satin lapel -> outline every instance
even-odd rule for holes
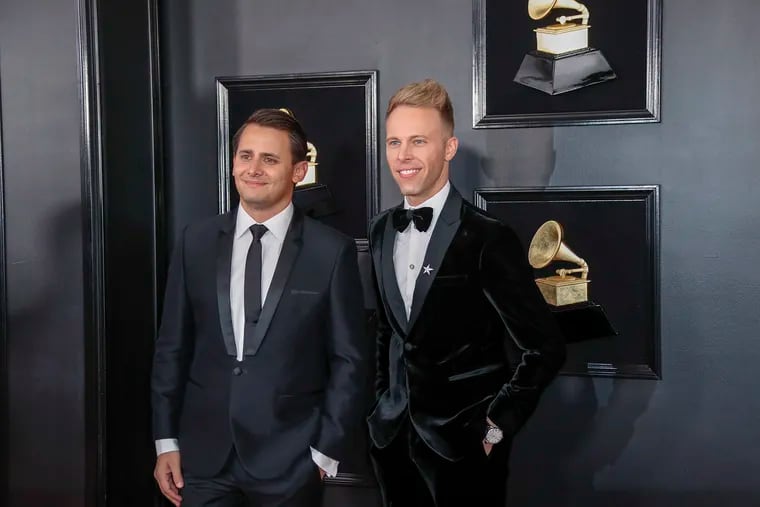
[[[462,201],[461,196],[452,186],[431,237],[425,256],[423,267],[416,279],[415,287],[407,330],[411,332],[420,312],[431,286],[448,248],[458,229],[460,224]],[[426,274],[425,268],[433,268]]]
[[[229,219],[223,226],[219,233],[217,240],[217,259],[216,280],[218,311],[221,330],[226,350],[229,355],[236,356],[236,347],[231,313],[230,292],[231,261],[234,237],[234,227],[236,219],[236,213],[231,211]]]
[[[302,246],[303,214],[296,208],[288,232],[285,238],[270,286],[268,290],[265,302],[261,312],[252,343],[244,343],[244,355],[255,355],[261,345],[279,303],[293,266]]]
[[[405,336],[407,327],[407,319],[403,301],[397,281],[393,259],[393,254],[396,232],[394,228],[391,217],[391,212],[387,216],[382,238],[382,244],[380,272],[382,275],[383,292],[386,305],[392,315],[396,330],[400,335]]]

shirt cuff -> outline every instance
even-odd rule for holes
[[[160,439],[155,441],[156,454],[158,455],[163,454],[168,452],[179,451],[178,439],[174,438],[167,439]]]
[[[328,477],[334,477],[337,475],[339,462],[333,459],[326,456],[318,451],[312,447],[310,447],[312,459],[317,466],[325,472]]]

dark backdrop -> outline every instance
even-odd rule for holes
[[[155,182],[163,181],[153,164],[162,160],[151,125],[156,89],[144,95],[146,65],[156,72],[141,40],[148,36],[140,14],[124,15],[111,5],[112,19],[136,28],[110,40],[116,55],[131,48],[142,57],[106,56],[108,78],[101,85],[113,90],[98,116],[105,124],[105,195],[93,195],[93,147],[81,141],[93,104],[81,103],[80,7],[92,2],[31,2],[0,1],[0,89],[2,136],[3,257],[0,329],[3,475],[2,505],[96,505],[106,483],[115,492],[108,505],[149,505],[151,454],[145,388],[151,333],[164,264],[159,242],[166,237],[168,250],[182,225],[217,211],[217,160],[214,76],[378,68],[380,112],[395,89],[407,82],[432,75],[447,84],[455,104],[460,150],[453,164],[453,181],[467,197],[477,186],[661,184],[662,205],[662,381],[559,377],[514,445],[511,497],[520,506],[742,506],[760,503],[760,489],[753,478],[760,465],[760,409],[754,372],[760,355],[758,343],[760,276],[754,267],[760,245],[758,187],[760,108],[755,100],[760,74],[755,48],[760,46],[755,20],[760,8],[754,0],[726,0],[718,6],[705,0],[668,0],[664,8],[663,41],[662,120],[660,124],[524,129],[471,130],[471,4],[460,0],[386,1],[292,0],[284,13],[282,1],[160,1],[164,114],[159,133],[165,137],[167,231],[155,234],[154,224],[161,221],[159,184],[136,183],[120,173],[136,171]],[[93,307],[104,301],[92,277],[93,232],[99,209],[108,218],[123,206],[125,236],[112,236],[93,251],[103,254],[113,285],[104,282],[106,300],[127,313],[104,313],[105,333],[92,332]],[[334,505],[372,505],[372,488],[334,487],[328,499]],[[380,183],[383,208],[399,200],[393,181],[384,169]],[[128,237],[135,238],[133,261],[140,266],[153,255],[141,279],[127,267]],[[92,346],[108,344],[111,336],[121,341],[108,354],[93,357]],[[106,482],[93,464],[105,461],[114,472]],[[119,375],[102,377],[103,361],[110,361]],[[135,2],[124,8],[149,9],[150,3]],[[154,153],[143,160],[128,150]],[[105,436],[104,456],[94,445]],[[130,325],[119,335],[113,324]],[[132,112],[143,118],[130,123]]]
[[[5,0],[0,5],[0,97],[2,117],[2,178],[0,197],[5,240],[0,275],[6,293],[1,293],[0,351],[2,371],[0,405],[2,437],[0,505],[11,507],[38,505],[83,506],[92,490],[87,485],[86,468],[88,464],[85,406],[85,301],[84,238],[80,148],[80,73],[77,61],[78,27],[77,2],[28,2],[21,0]]]
[[[662,223],[661,266],[662,320],[662,380],[562,377],[555,382],[515,444],[511,495],[517,506],[632,505],[742,505],[760,501],[760,489],[752,478],[760,463],[758,424],[760,417],[754,370],[760,351],[756,338],[760,319],[755,308],[760,289],[760,275],[752,268],[760,240],[752,230],[760,217],[760,207],[753,196],[758,184],[760,109],[754,98],[760,83],[756,52],[760,39],[753,20],[760,8],[754,0],[728,0],[717,7],[704,0],[666,0],[663,25],[662,124],[579,127],[471,130],[472,3],[460,0],[386,1],[292,0],[285,15],[280,2],[217,1],[213,3],[167,0],[162,2],[166,122],[170,135],[166,146],[170,229],[172,235],[186,223],[216,211],[216,135],[214,76],[375,69],[379,71],[379,112],[383,112],[391,94],[406,82],[432,76],[446,84],[455,104],[460,150],[453,163],[453,181],[468,198],[476,187],[661,184]],[[604,23],[632,33],[641,28],[635,5],[630,8],[636,19],[606,18],[604,5],[592,8],[592,43],[600,45],[614,67],[624,69],[615,39],[604,41]],[[398,193],[383,161],[381,171],[381,207],[397,203]],[[510,27],[514,17],[505,12],[502,22]],[[526,1],[518,7],[525,18]],[[385,135],[381,120],[379,140]]]

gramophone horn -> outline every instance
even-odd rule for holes
[[[587,13],[588,11],[584,5],[574,0],[529,0],[528,7],[529,16],[535,20],[541,19],[548,15],[551,10],[563,8],[575,10],[582,13]]]
[[[534,235],[529,246],[528,256],[531,266],[537,269],[542,268],[557,260],[570,262],[582,266],[586,264],[584,260],[575,254],[563,241],[563,236],[564,232],[562,226],[554,220],[550,220],[541,225]]]
[[[536,20],[541,19],[547,15],[552,9],[557,0],[529,0],[528,9],[529,15],[532,19]]]

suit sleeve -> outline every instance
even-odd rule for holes
[[[151,390],[153,417],[153,432],[155,440],[178,438],[179,420],[185,385],[193,344],[193,320],[186,288],[185,277],[184,253],[185,231],[182,232],[170,262],[165,293],[161,323],[155,345],[152,369]]]
[[[506,347],[519,350],[521,359],[511,379],[502,386],[488,408],[487,416],[508,435],[514,435],[523,425],[536,408],[541,394],[556,375],[564,362],[566,354],[564,340],[548,307],[534,281],[532,268],[528,263],[522,246],[517,236],[504,225],[496,239],[486,244],[482,252],[480,269],[484,293],[500,317],[506,329],[505,335],[513,342]]]
[[[328,317],[328,342],[329,378],[327,386],[319,436],[314,447],[327,456],[342,461],[345,454],[346,436],[360,425],[363,419],[367,383],[369,340],[366,334],[363,288],[360,281],[356,247],[354,241],[348,241],[341,251],[334,267],[330,284],[330,305]]]

